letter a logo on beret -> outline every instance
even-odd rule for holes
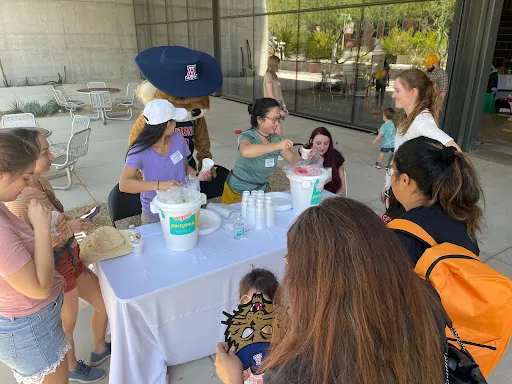
[[[198,79],[198,76],[196,70],[196,64],[192,64],[194,65],[187,65],[187,73],[185,77],[185,81],[189,81]]]

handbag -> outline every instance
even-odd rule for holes
[[[480,368],[471,355],[467,350],[458,335],[449,318],[447,318],[447,324],[455,337],[458,345],[458,348],[454,345],[446,341],[446,345],[444,358],[445,362],[445,384],[488,384],[482,373]]]

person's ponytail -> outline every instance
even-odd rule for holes
[[[258,125],[257,116],[254,115],[254,103],[253,105],[252,103],[248,105],[248,112],[251,116],[250,120],[251,126],[251,128],[256,128]]]
[[[483,193],[476,171],[466,155],[452,147],[443,147],[441,157],[447,167],[433,183],[431,203],[439,202],[443,209],[447,214],[455,219],[466,223],[468,233],[474,240],[481,229],[480,221],[483,215],[483,210],[478,205]]]
[[[441,93],[439,89],[433,81],[429,79],[429,83],[427,83],[427,87],[425,93],[424,103],[425,107],[424,109],[428,109],[433,116],[436,124],[439,124],[439,120],[442,103]]]
[[[408,130],[415,118],[424,111],[427,110],[432,114],[437,124],[439,124],[439,117],[442,103],[441,94],[439,90],[433,81],[431,81],[425,73],[417,69],[410,69],[400,73],[398,77],[394,80],[400,81],[403,86],[410,90],[417,89],[418,93],[416,106],[409,115],[403,114],[398,123],[398,133],[403,136]]]
[[[444,211],[453,218],[466,224],[468,234],[475,240],[481,228],[481,222],[484,210],[478,205],[483,198],[483,191],[475,169],[467,156],[453,147],[446,147],[437,141],[426,137],[419,137],[405,142],[396,152],[394,161],[398,174],[405,173],[415,182],[419,190],[427,199],[427,206],[439,203]]]

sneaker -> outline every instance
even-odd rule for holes
[[[85,364],[83,360],[79,360],[74,371],[70,372],[68,377],[70,382],[87,383],[93,383],[99,381],[105,377],[105,371],[101,369],[91,367]]]
[[[105,351],[101,353],[98,353],[92,352],[90,358],[90,366],[95,367],[96,367],[102,363],[111,356],[111,343],[107,342],[105,344],[106,346]]]
[[[382,167],[381,163],[377,162],[376,162],[374,166],[376,169],[381,169]]]

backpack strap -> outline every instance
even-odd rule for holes
[[[396,231],[405,233],[421,241],[431,247],[438,245],[436,241],[419,225],[409,220],[405,219],[395,219],[387,224],[387,227]]]

